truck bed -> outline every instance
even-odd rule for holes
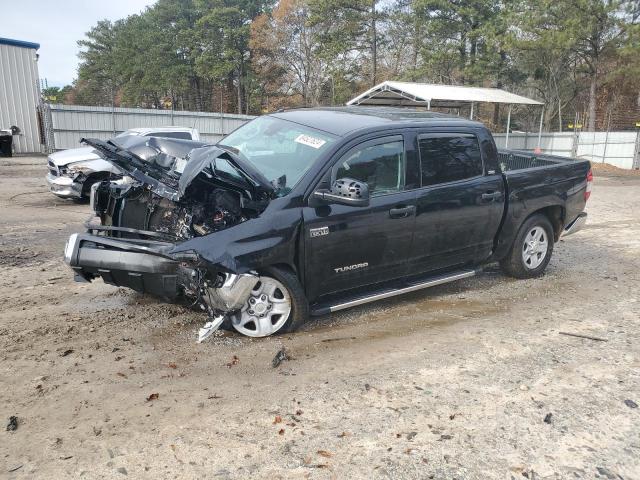
[[[503,149],[498,151],[498,159],[502,172],[506,172],[534,168],[557,166],[568,163],[573,163],[581,161],[568,157],[564,157],[542,154],[536,154],[528,151],[520,150],[509,150]]]
[[[590,169],[590,162],[585,160],[541,154],[518,150],[498,150],[498,164],[504,177],[506,190],[505,215],[501,229],[497,238],[496,255],[499,259],[512,244],[521,224],[532,212],[551,208],[546,214],[558,219],[556,226],[556,241],[564,227],[571,224],[583,212],[586,202],[585,193],[587,186],[587,174]]]

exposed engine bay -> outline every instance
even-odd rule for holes
[[[178,201],[173,201],[159,196],[143,186],[132,184],[105,181],[100,183],[94,191],[93,198],[94,203],[93,207],[103,226],[126,227],[127,231],[112,230],[110,235],[122,238],[136,238],[143,234],[130,231],[137,230],[161,234],[168,240],[178,241],[206,235],[238,224],[259,214],[264,203],[257,204],[248,199],[240,192],[219,187],[208,187],[202,186],[194,188],[194,193]]]
[[[255,172],[243,170],[240,160],[230,152],[196,142],[152,138],[141,141],[135,138],[132,145],[120,145],[92,140],[84,141],[96,147],[107,160],[111,160],[126,173],[121,178],[102,182],[94,186],[91,197],[93,209],[100,218],[103,234],[123,238],[145,238],[151,232],[155,238],[161,237],[174,242],[211,234],[258,216],[268,204],[273,194],[273,189],[265,178],[254,179]]]

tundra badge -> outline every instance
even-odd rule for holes
[[[310,237],[313,238],[321,236],[325,236],[329,234],[329,229],[328,225],[323,227],[315,228],[314,229],[310,229]]]
[[[365,263],[360,263],[352,265],[334,268],[335,273],[341,273],[369,267],[368,266],[368,262],[363,262]]]

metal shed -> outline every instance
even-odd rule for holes
[[[508,92],[502,89],[458,86],[390,81],[384,81],[349,101],[346,105],[409,106],[421,106],[429,109],[433,107],[450,108],[459,108],[470,105],[470,118],[473,119],[475,103],[501,103],[509,105],[506,133],[506,144],[508,148],[511,119],[511,111],[512,105],[522,104],[529,105],[538,105],[544,108],[544,103]],[[542,111],[540,120],[539,145],[544,111]]]
[[[40,95],[37,59],[37,51],[41,46],[36,43],[4,38],[0,38],[0,128],[5,129],[15,125],[20,128],[22,134],[14,136],[13,141],[14,148],[17,153],[30,153],[41,152],[41,146],[37,111]]]

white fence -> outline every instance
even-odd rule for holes
[[[44,105],[43,122],[47,151],[51,151],[77,147],[81,137],[93,137],[105,140],[127,129],[140,127],[181,126],[198,129],[204,141],[215,142],[254,117],[245,115],[147,109],[76,106],[71,105]],[[545,153],[563,156],[584,158],[599,163],[608,163],[624,169],[640,169],[640,130],[633,132],[562,132],[542,133],[539,146],[538,133],[510,133],[508,148],[533,151],[538,146]],[[505,148],[506,133],[496,133],[494,137],[499,148]]]
[[[532,151],[539,146],[544,153],[562,156],[585,158],[595,163],[607,163],[625,169],[640,169],[640,131],[626,132],[565,132],[543,133],[538,146],[538,133],[509,133],[508,149],[519,149]],[[498,148],[505,148],[506,138],[506,133],[493,134]]]
[[[171,126],[181,126],[199,129],[202,141],[215,142],[254,117],[243,115],[200,112],[126,108],[96,107],[54,104],[48,106],[48,112],[50,116],[47,135],[47,150],[51,151],[78,147],[80,138],[91,137],[105,140],[129,128]]]

